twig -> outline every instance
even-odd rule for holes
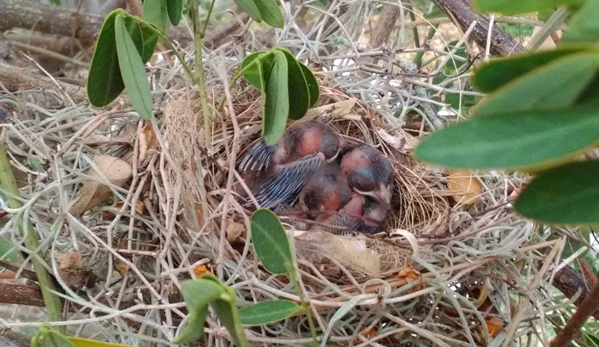
[[[51,276],[38,258],[34,256],[31,260],[33,264],[41,290],[43,298],[47,311],[49,320],[54,321],[58,321],[62,320],[62,315],[60,299],[55,293],[56,289]],[[4,132],[0,139],[0,182],[4,190],[9,194],[8,199],[8,204],[12,209],[17,210],[23,207],[22,202],[17,198],[21,195],[13,174],[6,150],[4,139]],[[19,223],[21,231],[25,234],[25,238],[24,243],[29,252],[34,253],[39,252],[40,245],[37,235],[32,225],[30,220],[24,220]]]
[[[596,285],[591,292],[581,303],[576,311],[556,338],[550,343],[550,347],[565,347],[569,346],[571,341],[586,322],[589,317],[599,309],[599,285]]]
[[[527,44],[527,49],[531,51],[536,51],[545,40],[553,33],[561,27],[565,19],[570,13],[566,8],[562,7],[557,10],[549,19],[536,35],[532,37],[528,45]]]

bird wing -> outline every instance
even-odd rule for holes
[[[271,146],[267,146],[265,140],[262,138],[249,150],[244,158],[240,164],[240,171],[244,171],[248,169],[254,170],[255,169],[259,170],[267,169],[278,146],[276,145]]]
[[[268,180],[264,184],[256,196],[256,198],[260,206],[266,208],[272,208],[280,204],[291,200],[295,200],[309,178],[313,175],[324,162],[324,158],[323,154],[319,152],[305,156],[294,162],[280,166],[275,174]]]

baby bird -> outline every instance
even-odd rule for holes
[[[252,175],[261,177],[254,180],[255,184],[251,184],[249,188],[254,192],[259,205],[266,208],[273,208],[281,204],[295,201],[306,183],[324,163],[334,161],[343,146],[342,140],[334,133],[332,129],[323,123],[313,120],[302,123],[298,126],[287,130],[277,144],[273,146],[267,146],[263,138],[250,149],[241,163],[239,168],[243,176]]]
[[[319,170],[317,170],[314,174],[307,182],[299,196],[299,201],[301,206],[308,211],[308,217],[318,217],[321,215],[330,215],[331,213],[339,210],[349,202],[352,196],[352,192],[349,186],[341,175],[339,166],[336,163],[324,164]]]
[[[350,187],[356,192],[368,197],[372,197],[377,202],[388,208],[391,198],[393,186],[393,180],[392,176],[393,170],[390,161],[386,158],[376,149],[369,145],[363,144],[354,148],[344,155],[343,155],[340,166],[342,175],[345,176]]]

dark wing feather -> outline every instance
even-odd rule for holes
[[[261,189],[256,196],[256,198],[260,206],[266,208],[272,208],[282,203],[294,201],[308,180],[313,174],[324,162],[322,153],[315,153],[304,157],[292,163],[280,167],[272,178],[265,182]]]
[[[271,161],[274,154],[279,145],[267,146],[263,138],[249,150],[244,158],[240,164],[240,171],[244,171],[249,169],[253,170],[255,169],[259,170],[267,169]]]

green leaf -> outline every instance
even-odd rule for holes
[[[19,252],[15,249],[11,241],[7,239],[4,237],[0,237],[0,259],[7,259],[14,263],[16,263],[20,261],[21,260],[21,256]]]
[[[98,107],[102,107],[107,105],[118,97],[125,87],[124,85],[119,67],[115,38],[115,20],[118,14],[126,13],[122,9],[118,9],[111,12],[106,18],[101,28],[92,59],[87,84],[87,93],[91,105]]]
[[[562,43],[574,43],[579,42],[594,43],[599,41],[599,1],[595,0],[585,2],[580,10],[578,10],[570,20],[568,28],[562,39]]]
[[[147,24],[140,22],[139,18],[128,15],[124,15],[124,20],[127,31],[132,39],[138,52],[142,56],[142,60],[144,64],[150,59],[154,51],[158,39],[158,35],[154,31],[147,27]]]
[[[265,22],[273,27],[279,28],[283,28],[284,24],[284,20],[282,11],[278,6],[275,0],[254,0],[255,5],[259,11],[262,18]]]
[[[40,327],[37,334],[32,338],[31,343],[31,347],[75,347],[63,333],[49,325],[48,323],[43,323]]]
[[[319,85],[311,69],[301,63],[299,63],[307,83],[310,98],[310,102],[309,107],[313,107],[317,104],[319,97]]]
[[[586,0],[473,0],[473,5],[479,12],[494,12],[506,15],[511,15],[534,12],[542,10],[550,9],[564,5],[575,5],[583,2]]]
[[[190,315],[188,323],[184,330],[173,342],[177,344],[186,344],[195,340],[203,334],[204,325],[207,313],[208,305],[217,299],[226,292],[225,287],[221,284],[212,280],[202,278],[194,280],[188,280],[181,282],[181,291]]]
[[[572,163],[550,169],[539,174],[520,194],[514,205],[516,211],[526,217],[552,224],[582,224],[599,222],[599,181],[599,161],[589,161]]]
[[[141,53],[140,51],[142,57],[142,61],[144,64],[148,62],[152,56],[154,52],[158,39],[158,35],[152,30],[146,26],[146,24],[137,22],[141,29],[142,39],[142,46],[143,48]]]
[[[210,304],[220,321],[228,330],[234,343],[238,346],[249,346],[249,342],[246,339],[243,326],[240,320],[238,310],[235,304],[235,290],[232,288],[226,287],[228,294],[221,296],[221,299],[214,301]]]
[[[135,48],[135,44],[126,29],[123,15],[118,15],[115,24],[116,43],[122,77],[133,106],[140,116],[145,119],[151,119],[152,115],[152,101],[150,88],[149,84],[141,57],[139,53]]]
[[[166,2],[167,6],[167,10],[170,21],[173,26],[177,26],[180,20],[181,20],[183,7],[183,0],[167,0]]]
[[[262,18],[261,14],[257,6],[254,1],[255,0],[234,0],[235,4],[237,4],[242,11],[246,13],[255,21],[259,23],[261,23],[263,19]]]
[[[481,92],[491,92],[501,87],[505,84],[513,80],[555,60],[556,59],[591,49],[583,45],[569,46],[563,46],[553,50],[538,52],[531,54],[520,54],[505,58],[497,59],[481,65],[475,72],[472,82]]]
[[[271,146],[278,142],[284,133],[290,108],[289,107],[288,74],[288,66],[286,57],[281,51],[274,51],[274,65],[266,83],[266,96],[263,123],[262,134],[267,145]]]
[[[420,143],[415,152],[417,158],[427,162],[456,168],[489,169],[499,168],[514,169],[523,169],[565,158],[592,145],[599,137],[599,108],[570,108],[562,111],[533,111],[509,114],[493,117],[476,117],[467,121],[450,126],[434,133]]]
[[[94,340],[86,339],[82,338],[68,337],[69,341],[76,347],[133,347],[130,345],[126,345],[120,344],[110,343]]]
[[[563,109],[572,105],[583,92],[592,79],[599,66],[597,56],[589,53],[581,53],[558,59],[551,63],[546,65],[508,83],[498,90],[484,101],[477,104],[472,110],[476,116],[484,116],[526,111],[532,109],[536,111],[541,110]]]
[[[174,344],[188,344],[196,340],[202,336],[204,332],[204,327],[206,319],[208,312],[208,306],[204,306],[199,308],[198,308],[189,314],[189,319],[187,325],[181,334],[175,339],[173,341]]]
[[[162,33],[166,34],[168,29],[167,24],[169,22],[165,23],[165,18],[168,18],[168,15],[165,1],[173,1],[171,0],[144,0],[143,7],[143,18],[146,23],[153,25],[156,29]]]
[[[289,242],[287,235],[276,215],[270,210],[261,208],[255,211],[251,217],[251,232],[255,250],[259,259],[267,270],[274,274],[282,274],[287,273],[288,269],[292,267],[293,263]]]
[[[294,97],[289,98],[289,118],[294,119],[299,119],[304,116],[310,106],[310,93],[307,82],[299,63],[289,51],[281,48],[276,48],[276,50],[283,53],[287,60],[289,74],[288,77],[288,87],[289,95]]]
[[[293,315],[303,310],[302,307],[291,301],[285,300],[272,300],[270,301],[265,301],[245,307],[239,310],[240,319],[243,325],[256,326],[277,322]]]
[[[253,53],[246,57],[242,63],[241,68],[243,72],[243,76],[247,79],[250,84],[259,89],[265,89],[263,81],[267,81],[274,65],[274,55],[270,52],[264,52],[262,51]],[[263,71],[259,74],[259,67]],[[261,64],[261,68],[257,65]],[[259,77],[262,76],[262,79]]]

